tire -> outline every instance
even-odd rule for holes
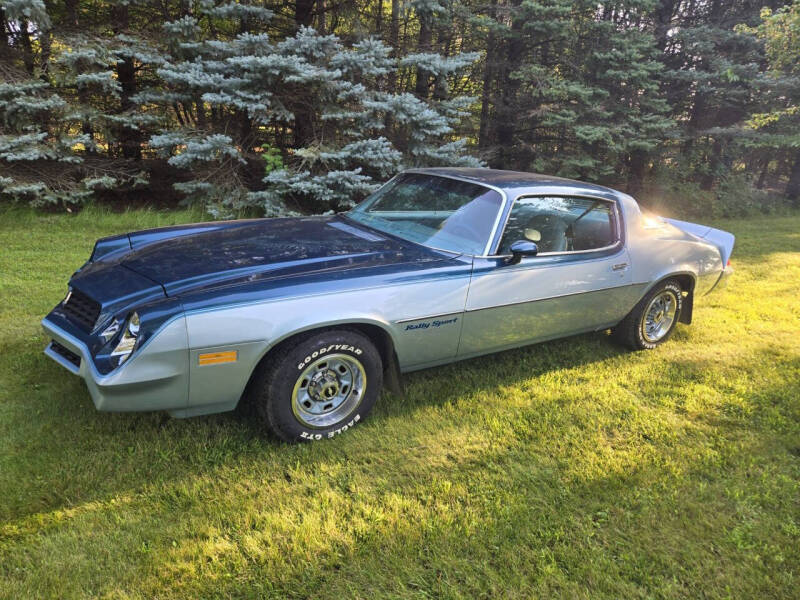
[[[683,306],[683,290],[676,280],[669,279],[655,285],[624,319],[617,326],[612,329],[612,336],[620,343],[634,350],[653,349],[667,340],[672,334],[679,320]]]
[[[289,340],[274,350],[256,371],[250,389],[249,399],[270,431],[286,442],[314,441],[331,438],[348,430],[363,420],[373,408],[382,386],[383,367],[380,355],[372,342],[360,332],[344,329],[331,329],[319,331]]]

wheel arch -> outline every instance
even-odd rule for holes
[[[678,321],[685,324],[691,324],[692,320],[694,292],[697,281],[697,275],[691,271],[678,271],[665,274],[652,282],[644,291],[641,296],[640,301],[655,287],[663,282],[671,279],[676,280],[686,295],[683,299],[683,306]]]
[[[256,373],[262,365],[267,363],[277,350],[295,340],[313,335],[319,332],[331,330],[353,330],[365,336],[374,344],[380,355],[384,372],[384,383],[394,392],[402,393],[399,378],[399,364],[395,350],[395,342],[391,333],[386,325],[372,320],[344,320],[330,323],[312,325],[287,332],[272,342],[255,362],[251,370],[240,401],[246,396]]]

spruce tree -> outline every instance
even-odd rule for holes
[[[795,0],[793,4],[785,6],[776,11],[764,7],[760,15],[762,21],[755,27],[740,27],[739,32],[755,34],[764,43],[769,69],[759,89],[763,96],[765,110],[752,115],[745,126],[755,134],[747,139],[748,144],[762,151],[769,150],[784,156],[789,166],[789,175],[785,190],[786,195],[794,207],[800,207],[800,0]],[[764,174],[768,166],[768,159],[762,159]]]
[[[270,19],[270,12],[242,4],[202,5],[198,13],[164,25],[168,53],[156,71],[165,85],[137,95],[141,103],[173,104],[182,128],[151,137],[150,145],[170,155],[169,164],[191,171],[193,179],[176,184],[179,190],[206,203],[215,214],[224,215],[247,206],[257,206],[267,215],[278,215],[299,209],[321,211],[348,209],[401,167],[423,165],[477,165],[481,163],[465,152],[464,141],[454,137],[454,126],[464,117],[471,98],[447,96],[447,80],[477,57],[465,54],[448,58],[430,53],[391,58],[391,49],[376,38],[367,37],[346,46],[336,35],[323,35],[308,27],[301,27],[294,36],[275,43],[266,34],[245,32],[212,40],[200,21]],[[283,166],[272,164],[260,190],[249,191],[242,171],[260,154],[271,150],[273,143],[256,144],[255,130],[274,132],[273,139],[280,137],[280,132],[298,127],[297,97],[312,105],[303,108],[302,115],[314,114],[313,122],[305,123],[305,143],[300,147],[281,144]],[[393,93],[382,88],[386,76],[404,68],[420,67],[444,89],[434,98],[421,98],[409,93]]]

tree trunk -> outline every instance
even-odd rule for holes
[[[701,180],[701,189],[708,191],[713,189],[722,161],[723,145],[721,139],[718,137],[714,139],[711,156],[708,167],[708,172],[704,174]]]
[[[518,163],[518,154],[514,147],[514,136],[517,125],[518,98],[519,80],[509,76],[518,67],[522,57],[523,47],[522,34],[522,21],[516,13],[522,0],[515,0],[512,4],[512,22],[510,36],[508,40],[503,67],[497,78],[502,83],[499,101],[496,107],[494,122],[492,128],[495,133],[495,140],[497,147],[497,157],[492,166],[504,169],[522,168]]]
[[[29,31],[29,23],[25,20],[20,20],[19,23],[20,37],[20,41],[23,51],[23,63],[28,74],[33,75],[35,67],[32,44]]]
[[[2,49],[0,49],[0,52],[4,52],[8,50],[9,42],[7,27],[7,23],[4,9],[0,6],[0,45],[2,45]]]
[[[124,113],[135,109],[136,105],[132,100],[137,91],[136,72],[132,57],[116,62],[116,74],[121,87],[120,104],[120,113]],[[130,159],[140,159],[142,136],[139,130],[122,125],[118,132],[120,146],[124,157]],[[129,14],[128,5],[118,4],[112,10],[112,17],[114,25],[114,32],[118,34],[126,30],[129,26]]]
[[[706,96],[705,92],[697,91],[694,96],[694,101],[690,113],[690,117],[686,129],[686,138],[682,145],[682,152],[687,155],[690,153],[699,134],[705,112],[706,104]]]
[[[481,108],[478,141],[478,148],[485,149],[489,144],[490,104],[493,98],[493,94],[494,72],[496,67],[497,55],[497,43],[493,27],[489,32],[487,38],[485,65],[481,97]],[[494,22],[496,18],[496,14],[497,0],[492,0],[489,15],[490,19]]]
[[[669,33],[672,26],[672,20],[679,5],[679,1],[673,0],[659,0],[653,12],[654,30],[655,45],[662,53],[666,50],[669,43]]]
[[[255,176],[251,168],[253,161],[250,160],[255,140],[253,133],[253,123],[246,109],[236,107],[233,111],[233,121],[237,135],[235,141],[242,151],[248,161],[247,179],[252,181]],[[218,130],[221,126],[225,111],[222,107],[216,110],[212,104],[211,109],[211,126],[212,130]],[[239,24],[239,31],[240,35],[250,33],[252,28],[251,20],[246,17],[242,17]],[[323,0],[319,0],[318,5],[325,7]],[[324,15],[322,22],[324,26]]]
[[[306,147],[313,138],[313,121],[312,100],[308,93],[299,93],[291,107],[294,117],[293,121],[294,147],[299,148]],[[295,7],[295,29],[299,30],[302,26],[311,27],[313,20],[313,10],[317,0],[296,0]]]
[[[790,173],[790,177],[785,190],[786,196],[791,201],[793,208],[800,208],[800,150],[796,150],[795,155],[794,162]]]
[[[638,150],[631,153],[628,163],[629,171],[627,189],[627,193],[634,197],[640,196],[643,190],[644,180],[647,168],[648,154],[645,150]]]
[[[399,10],[400,0],[391,0],[391,15],[389,41],[392,51],[393,58],[398,58],[399,42]],[[388,84],[389,92],[396,93],[397,89],[397,73],[395,69],[392,69],[388,77]]]
[[[420,27],[416,52],[426,53],[431,51],[432,35],[432,24],[431,22],[432,16],[429,12],[419,13]],[[430,87],[430,75],[428,71],[418,66],[416,74],[415,94],[421,98],[427,98]]]
[[[299,30],[301,26],[309,27],[312,25],[314,8],[317,0],[296,0],[295,5],[295,29]]]
[[[198,129],[203,130],[207,130],[207,117],[205,107],[205,103],[202,99],[202,96],[199,94],[195,96],[193,101],[195,114],[195,119]],[[191,105],[189,109],[191,112]]]
[[[69,27],[78,27],[78,11],[77,13],[78,0],[65,0],[64,4],[66,13],[66,21]]]
[[[759,176],[756,184],[756,188],[760,190],[764,187],[768,173],[770,161],[770,156],[763,157]]]
[[[296,97],[291,109],[294,116],[293,123],[293,146],[297,149],[305,147],[314,139],[313,113],[311,99],[307,93],[302,93]]]
[[[44,82],[48,82],[49,64],[52,52],[52,32],[49,30],[40,32],[39,40],[41,49],[39,62],[40,66],[40,77]]]
[[[326,22],[326,7],[325,0],[316,0],[317,22],[317,28],[318,32],[322,35],[327,35]]]

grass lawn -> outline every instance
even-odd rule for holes
[[[85,261],[97,236],[197,219],[197,214],[136,211],[116,215],[95,209],[76,215],[45,215],[25,210],[0,211],[0,598],[253,598],[431,598],[798,598],[800,594],[800,216],[718,222],[737,236],[730,287],[696,302],[693,326],[680,325],[671,342],[653,352],[630,353],[613,345],[605,334],[579,336],[406,376],[407,397],[384,396],[367,422],[333,441],[292,447],[265,437],[257,424],[235,414],[175,421],[162,414],[103,414],[95,412],[83,382],[41,354],[46,342],[38,321],[64,296],[69,275]]]

